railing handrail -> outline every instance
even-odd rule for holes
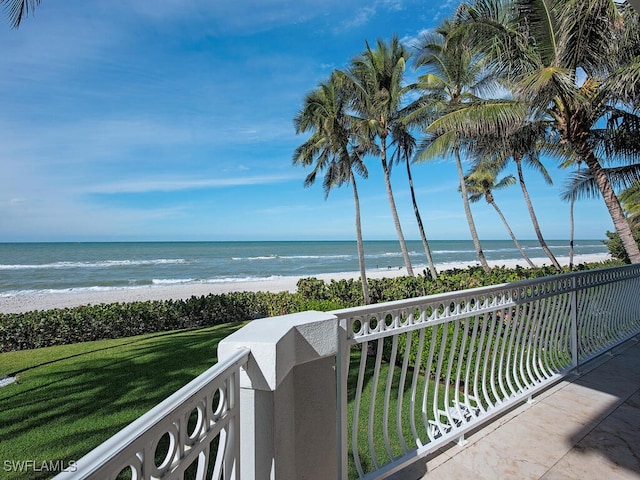
[[[626,273],[637,268],[640,272],[640,264],[633,264],[596,270],[563,273],[550,276],[522,280],[447,292],[432,294],[400,300],[396,300],[334,310],[329,312],[341,318],[346,318],[355,313],[363,314],[374,313],[381,310],[389,310],[397,308],[409,308],[415,305],[420,305],[426,302],[444,301],[456,299],[461,295],[488,294],[502,291],[507,287],[511,289],[538,285],[543,281],[556,281],[575,278],[580,279],[597,274],[598,279],[586,285],[576,282],[575,287],[568,281],[567,291],[578,290],[585,287],[615,282],[621,278],[612,278],[617,273]],[[547,295],[552,295],[557,292],[552,292]],[[632,274],[624,277],[632,277]]]
[[[353,460],[360,479],[384,478],[422,456],[452,441],[463,442],[465,434],[554,383],[585,362],[640,333],[640,303],[637,296],[640,278],[640,264],[617,267],[561,274],[331,311],[340,321],[343,341],[338,358],[340,396],[353,389],[354,401],[350,442],[345,436],[347,427],[346,398],[341,399],[339,444],[342,452],[341,478],[345,478],[348,444],[352,446]],[[359,348],[359,366],[348,367],[352,348]],[[409,420],[404,420],[403,399],[410,397]],[[351,370],[357,374],[357,385],[346,384]],[[390,443],[393,435],[403,453],[394,453]],[[369,400],[384,395],[384,405]],[[373,439],[382,439],[385,446],[376,446]],[[365,470],[360,458],[365,458],[369,465]],[[411,427],[411,434],[403,432],[406,425]],[[412,344],[418,349],[412,357]],[[381,461],[379,454],[390,460]]]
[[[72,468],[59,474],[55,478],[61,480],[68,478],[88,478],[113,459],[125,451],[137,442],[156,426],[161,419],[168,418],[175,414],[190,399],[197,396],[212,382],[231,371],[237,370],[247,363],[250,352],[249,348],[242,348],[225,360],[217,363],[127,426],[76,462]]]

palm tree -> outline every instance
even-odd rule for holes
[[[504,169],[511,161],[515,164],[518,176],[518,181],[539,243],[555,268],[561,271],[561,266],[549,248],[543,236],[524,177],[523,164],[540,172],[547,184],[552,184],[552,178],[539,158],[541,150],[546,149],[558,151],[545,143],[546,123],[542,121],[536,122],[530,120],[527,124],[523,119],[521,128],[513,131],[508,136],[488,134],[475,143],[473,149],[477,152],[482,152],[484,164],[497,171]]]
[[[493,195],[493,191],[509,187],[516,183],[514,175],[508,175],[497,181],[495,173],[485,169],[476,169],[465,177],[465,181],[469,195],[469,200],[473,203],[478,202],[481,198],[485,199],[487,203],[493,207],[502,221],[511,238],[521,254],[530,267],[534,268],[535,266],[518,241],[508,223],[501,210],[496,203]]]
[[[352,100],[351,107],[360,120],[357,127],[362,135],[378,142],[377,148],[380,156],[388,200],[408,276],[414,275],[405,240],[400,223],[391,185],[388,152],[389,145],[393,142],[394,125],[401,124],[403,119],[403,103],[405,94],[408,90],[403,84],[406,63],[411,54],[400,43],[395,35],[388,44],[379,39],[375,50],[366,43],[366,50],[353,60],[348,71],[338,73],[345,87],[349,90]]]
[[[417,202],[413,180],[411,169],[411,158],[416,147],[416,140],[406,129],[404,125],[397,125],[395,128],[400,127],[398,132],[393,135],[396,148],[392,156],[391,164],[404,162],[406,166],[407,175],[415,217],[427,260],[427,265],[432,279],[437,279],[437,271],[435,267],[430,247],[427,238]]]
[[[640,120],[634,109],[638,100],[638,82],[640,78],[640,42],[637,32],[638,16],[614,0],[513,0],[509,2],[497,2],[493,0],[478,0],[475,4],[461,8],[459,17],[478,42],[484,42],[485,52],[492,57],[495,69],[511,82],[516,97],[528,101],[533,111],[551,118],[551,128],[559,141],[568,145],[586,165],[609,212],[616,230],[632,262],[640,263],[640,250],[634,240],[630,227],[602,163],[606,157],[633,162],[637,157]],[[623,146],[635,145],[632,149],[619,148]],[[599,128],[606,121],[606,129]]]
[[[569,257],[569,271],[573,271],[574,249],[575,225],[574,215],[576,196],[576,191],[577,183],[575,180],[572,184],[568,199],[570,203],[570,234]],[[578,175],[580,174],[581,164],[579,161],[577,164],[577,171]]]
[[[17,29],[20,25],[23,19],[28,16],[29,12],[34,10],[41,2],[41,0],[0,0],[0,5],[4,5],[6,11],[10,21],[12,28]]]
[[[416,87],[423,92],[422,101],[425,109],[432,111],[434,118],[440,117],[481,100],[474,93],[485,80],[483,65],[464,42],[453,40],[449,35],[453,25],[446,22],[434,32],[423,37],[418,48],[417,68],[427,69],[427,73],[420,77]],[[461,160],[461,135],[455,130],[440,130],[433,121],[427,129],[428,137],[423,143],[421,152],[417,155],[417,160],[423,160],[451,153],[455,160],[459,181],[459,189],[461,193],[465,212],[471,235],[478,258],[486,273],[490,268],[482,250],[471,211]]]
[[[324,170],[323,187],[327,198],[332,188],[346,183],[352,186],[354,198],[358,257],[364,302],[369,305],[370,301],[366,272],[360,217],[360,204],[354,172],[366,177],[367,170],[362,159],[365,150],[355,137],[349,117],[346,113],[347,99],[333,75],[328,82],[322,83],[305,97],[303,109],[294,117],[295,133],[312,132],[310,138],[296,149],[293,156],[294,164],[305,166],[315,166],[305,180],[305,187],[314,183],[318,174]]]

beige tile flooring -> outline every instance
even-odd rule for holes
[[[395,475],[394,479],[454,480],[459,479],[542,479],[546,480],[567,479],[593,480],[640,479],[640,343],[637,337],[581,368],[580,374],[572,375],[535,398],[533,404],[524,404],[489,425],[467,437],[468,442],[464,447],[452,446],[422,460]]]

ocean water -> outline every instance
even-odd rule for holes
[[[81,291],[132,288],[155,285],[228,282],[265,279],[288,276],[304,277],[324,273],[355,272],[359,270],[355,241],[270,241],[266,242],[143,242],[81,243],[0,243],[0,296],[29,293],[50,293],[58,291]],[[367,270],[397,268],[403,267],[403,259],[397,241],[368,241],[364,243]],[[440,241],[430,241],[434,263],[476,262],[475,250],[471,241]],[[521,265],[526,265],[513,243],[505,240],[481,242],[487,260],[522,260]],[[608,251],[600,240],[581,240],[575,242],[575,254],[602,254]],[[409,241],[408,246],[414,270],[426,266],[426,257],[420,241]],[[536,241],[522,241],[524,247],[530,258],[544,258],[544,253]],[[567,256],[569,250],[567,241],[547,241],[555,256]]]

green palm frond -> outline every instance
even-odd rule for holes
[[[23,19],[27,17],[41,2],[41,0],[0,0],[0,5],[3,5],[5,11],[9,19],[12,28],[17,29],[20,25]]]
[[[507,175],[500,180],[494,185],[493,189],[496,190],[507,188],[516,184],[517,183],[516,178],[512,175]]]
[[[427,129],[428,133],[438,134],[448,131],[457,131],[460,137],[477,137],[491,135],[503,137],[511,134],[521,123],[523,118],[526,114],[528,106],[524,103],[507,100],[488,100],[469,104],[465,104],[451,110],[432,122]]]
[[[633,62],[640,54],[640,12],[630,5],[630,1],[622,3],[616,3],[616,8],[618,13],[618,17],[616,21],[615,41],[610,43],[615,47],[615,53],[614,58],[617,62],[617,68]]]
[[[619,197],[622,207],[629,217],[631,222],[636,225],[640,223],[640,182],[635,182],[635,183],[620,193]]]
[[[624,104],[631,105],[634,111],[640,110],[640,55],[628,61],[630,62],[620,67],[608,77],[605,82],[605,90],[610,93],[612,97]]]
[[[571,100],[576,93],[574,72],[565,68],[553,66],[548,66],[537,70],[525,77],[521,78],[514,88],[519,98],[528,99],[532,104],[542,106],[547,106],[551,105],[558,99],[565,104]]]
[[[459,138],[454,131],[450,131],[437,135],[426,135],[420,142],[416,154],[413,161],[418,162],[428,161],[433,159],[446,158],[453,155],[455,147],[459,145]]]
[[[591,76],[602,74],[608,71],[610,65],[616,61],[611,58],[615,43],[612,37],[612,26],[616,21],[617,14],[614,1],[609,0],[566,0],[560,3],[563,12],[559,15],[559,31],[562,32],[559,48],[559,64],[574,70],[581,68]]]
[[[391,159],[391,164],[400,163],[407,161],[412,157],[417,145],[416,139],[405,127],[402,123],[398,122],[392,128],[392,132],[391,136],[392,140],[390,147],[394,149]]]
[[[616,108],[610,108],[606,128],[602,129],[594,130],[594,141],[598,143],[600,150],[606,158],[608,160],[624,161],[634,163],[640,161],[640,116],[635,113]]]
[[[606,168],[605,171],[610,182],[616,190],[620,190],[628,188],[639,181],[640,181],[640,163],[636,164]]]
[[[441,91],[447,89],[448,85],[446,81],[441,77],[435,74],[431,73],[426,74],[422,75],[418,78],[417,87],[425,91]]]
[[[555,64],[556,56],[559,46],[558,34],[559,30],[557,15],[558,15],[558,9],[563,2],[556,0],[515,0],[516,6],[519,15],[518,24],[526,26],[526,30],[530,43],[534,43],[541,60],[542,65],[549,66]]]
[[[570,200],[573,195],[577,199],[599,198],[601,193],[592,174],[587,168],[573,173],[568,178],[562,190],[561,198],[566,201]],[[615,189],[620,190],[629,188],[640,181],[640,164],[605,168],[604,170],[609,181]]]
[[[580,169],[570,174],[565,181],[562,188],[560,198],[564,201],[578,200],[584,198],[597,198],[600,194],[596,183],[593,177],[589,171]]]

